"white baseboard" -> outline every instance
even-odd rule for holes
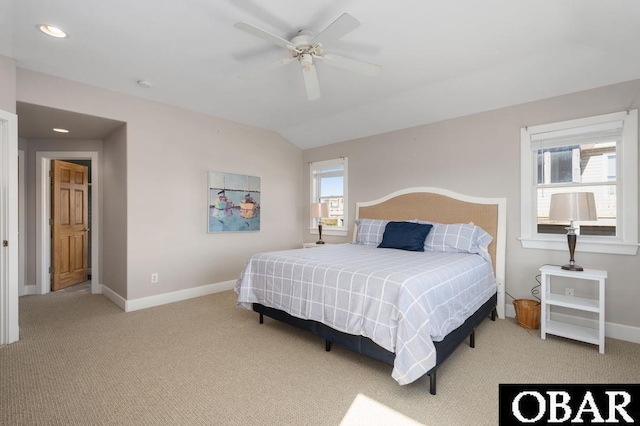
[[[101,285],[101,290],[102,294],[106,297],[121,309],[126,312],[126,299],[123,298],[108,287],[104,285]]]
[[[515,309],[512,303],[506,303],[505,312],[506,317],[515,318]]]
[[[223,282],[196,287],[163,294],[130,300],[126,300],[106,286],[102,285],[102,290],[103,294],[119,307],[126,312],[130,312],[171,303],[186,300],[192,298],[208,295],[224,291],[231,290],[235,287],[236,280],[232,280]]]
[[[33,295],[37,294],[36,289],[36,285],[25,285],[19,289],[19,294],[20,298],[22,296]]]
[[[605,322],[605,335],[604,336],[634,343],[640,343],[640,327],[636,327],[613,323]],[[580,325],[592,328],[598,328],[597,320],[570,315],[552,312],[551,315],[552,319],[576,325]],[[508,317],[515,318],[515,310],[512,304],[508,303],[506,306],[506,316]]]

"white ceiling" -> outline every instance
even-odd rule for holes
[[[393,1],[371,0],[179,0],[0,0],[0,54],[16,58],[18,66],[275,131],[303,149],[371,135],[624,81],[640,78],[640,2],[636,0],[397,0]],[[383,66],[378,77],[366,77],[320,63],[316,64],[323,97],[307,101],[300,66],[296,62],[246,82],[237,76],[287,56],[285,50],[233,27],[236,22],[248,22],[289,40],[303,27],[317,34],[346,11],[363,24],[340,40],[324,44],[325,51]],[[35,29],[41,22],[59,26],[70,34],[64,41],[45,36]],[[135,83],[143,78],[154,85],[148,90]]]
[[[21,102],[17,102],[18,124],[18,133],[21,138],[30,139],[104,139],[125,123],[119,121],[51,108]],[[71,133],[56,133],[53,128],[67,129]]]

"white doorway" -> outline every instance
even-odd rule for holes
[[[25,212],[25,189],[26,183],[25,176],[25,161],[26,155],[24,150],[18,150],[18,221],[19,243],[18,277],[19,281],[19,296],[35,294],[35,285],[27,286],[26,283],[26,257]]]
[[[45,294],[50,292],[50,275],[49,271],[51,255],[50,226],[49,224],[51,199],[49,173],[51,169],[51,160],[90,160],[92,181],[91,188],[92,193],[91,208],[92,212],[91,239],[91,294],[101,294],[99,245],[100,239],[99,202],[101,196],[99,174],[99,157],[98,152],[88,151],[66,152],[62,151],[36,152],[36,290],[37,294]]]
[[[17,115],[0,109],[0,345],[8,344],[17,341],[19,337],[18,310],[18,260],[19,256],[18,251],[19,246],[18,233],[18,182]]]

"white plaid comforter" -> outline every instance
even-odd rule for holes
[[[249,309],[256,303],[284,311],[295,317],[318,321],[345,333],[368,337],[380,346],[396,354],[392,377],[400,384],[412,383],[436,365],[436,354],[433,341],[439,341],[460,325],[497,291],[491,264],[478,255],[470,254],[430,252],[413,252],[352,244],[340,244],[310,249],[300,249],[256,254],[248,261],[235,287],[239,306]]]

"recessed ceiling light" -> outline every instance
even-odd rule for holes
[[[148,89],[152,87],[152,83],[148,81],[144,80],[138,80],[137,83],[140,87],[146,88]]]
[[[53,131],[60,133],[69,133],[69,130],[62,128],[53,128]]]
[[[67,33],[61,29],[55,26],[46,24],[42,24],[38,26],[38,29],[42,32],[50,36],[57,38],[65,38],[67,37]]]

